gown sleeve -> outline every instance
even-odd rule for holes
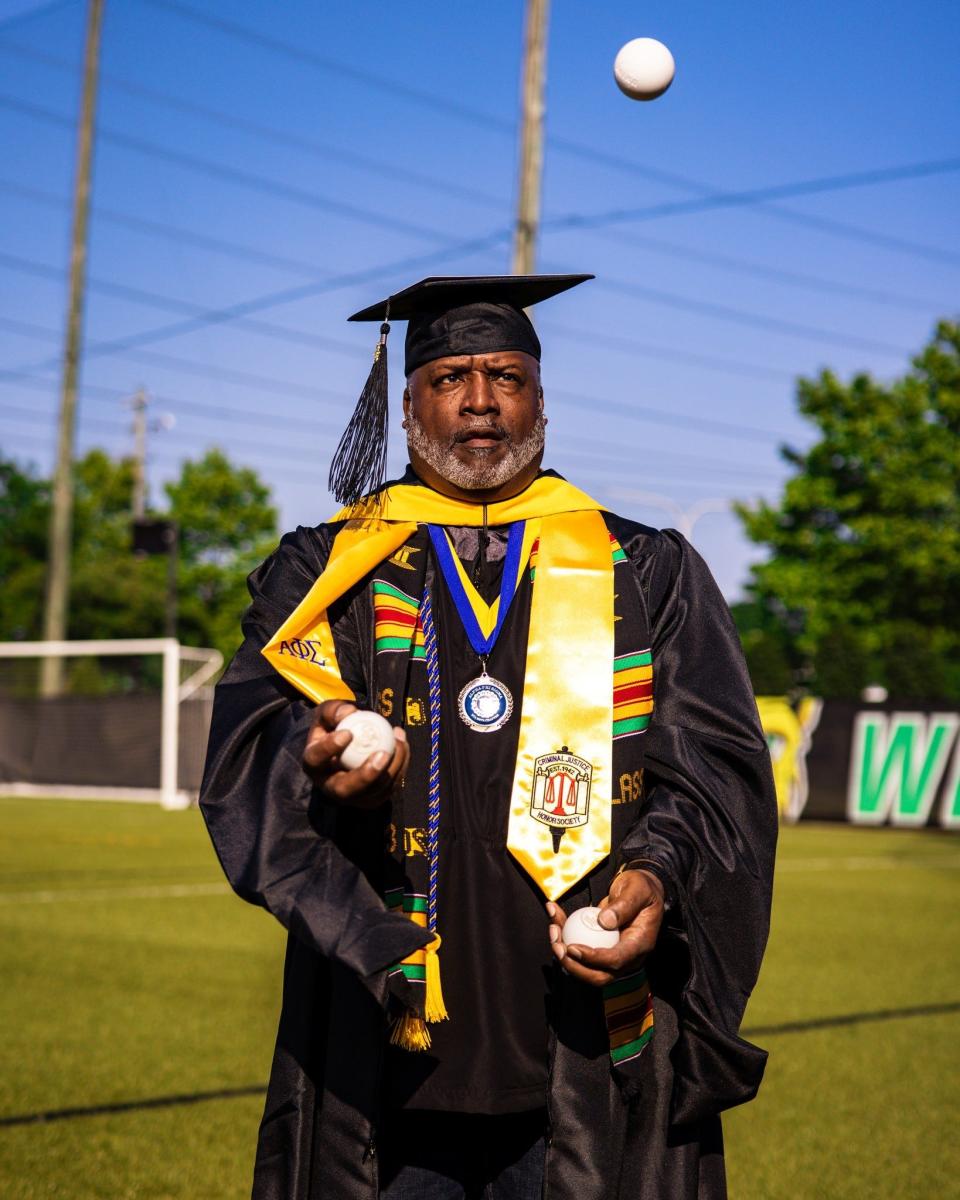
[[[650,612],[655,705],[644,748],[645,804],[620,849],[623,862],[643,860],[664,883],[668,909],[651,970],[660,956],[683,962],[679,992],[680,1039],[674,1052],[673,1121],[685,1125],[754,1097],[762,1077],[767,1054],[739,1037],[739,1026],[758,972],[768,933],[778,816],[769,755],[738,637],[730,613],[706,564],[675,530],[656,535],[653,552],[639,569]]]
[[[326,564],[333,531],[322,527],[286,535],[275,552],[247,580],[252,602],[242,621],[244,641],[216,689],[200,806],[221,865],[232,887],[243,899],[266,908],[294,935],[317,951],[366,977],[396,962],[424,944],[429,937],[404,917],[390,914],[362,871],[338,848],[332,835],[331,805],[320,801],[301,765],[314,706],[274,670],[260,652],[271,635],[304,596]],[[359,697],[364,689],[359,653],[347,619],[333,625],[342,675]]]

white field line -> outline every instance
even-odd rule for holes
[[[0,893],[0,905],[36,904],[126,899],[158,899],[224,895],[232,891],[226,882],[199,883],[87,889],[30,891],[15,893]]]
[[[232,891],[227,882],[206,882],[202,883],[80,889],[65,889],[0,893],[0,905],[41,904],[126,899],[161,899],[227,895]],[[889,870],[902,869],[960,869],[960,858],[930,856],[907,858],[878,856],[870,856],[834,858],[829,857],[783,860],[777,863],[776,872]]]
[[[886,856],[875,856],[845,857],[838,858],[830,857],[786,859],[777,862],[776,872],[828,871],[847,871],[911,869],[960,869],[960,857],[943,857],[936,855],[906,857]]]

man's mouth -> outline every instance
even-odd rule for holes
[[[493,426],[486,425],[472,427],[461,431],[455,435],[454,442],[468,449],[478,450],[483,449],[491,449],[506,439],[506,430],[501,426]]]

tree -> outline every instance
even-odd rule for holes
[[[0,458],[0,581],[0,640],[26,640],[39,637],[50,499],[49,484],[13,461]]]
[[[960,324],[943,322],[904,376],[886,385],[862,373],[846,385],[829,371],[798,384],[799,411],[817,426],[820,437],[806,453],[785,447],[780,453],[795,471],[777,505],[736,506],[750,540],[768,546],[770,559],[754,567],[749,589],[761,618],[745,638],[749,659],[751,637],[759,627],[769,648],[771,641],[786,646],[804,668],[799,673],[821,695],[856,696],[866,683],[880,683],[902,699],[960,699],[960,396]]]
[[[239,618],[249,601],[245,578],[277,543],[277,512],[270,504],[270,492],[251,468],[234,468],[220,450],[209,450],[201,461],[184,463],[179,480],[164,487],[170,502],[170,515],[180,527],[179,626],[183,640],[218,648],[229,657],[240,643]]]
[[[181,528],[179,575],[179,636],[188,644],[213,646],[230,656],[240,641],[239,618],[247,602],[245,576],[277,541],[276,517],[268,489],[251,469],[233,466],[221,451],[210,450],[201,460],[184,462],[179,478],[165,486],[170,512],[150,514],[173,517]],[[131,549],[132,460],[112,460],[103,450],[90,450],[77,464],[68,637],[76,638],[160,637],[164,627],[167,564],[162,557],[135,558]],[[0,592],[0,640],[27,640],[41,637],[50,484],[29,470],[0,458],[0,574],[5,582]]]

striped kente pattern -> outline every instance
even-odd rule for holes
[[[427,896],[420,894],[404,894],[403,888],[395,888],[387,891],[385,895],[385,904],[390,912],[404,914],[417,925],[423,927],[427,927]],[[388,974],[402,973],[409,982],[425,984],[426,977],[425,954],[424,950],[416,950],[406,959],[391,970]]]
[[[653,1001],[645,970],[641,970],[603,986],[603,997],[606,1021],[609,1038],[611,1058],[614,1064],[619,1065],[637,1057],[644,1049],[652,1037],[654,1022]]]
[[[653,679],[652,652],[648,649],[615,657],[613,667],[613,740],[643,732],[648,727],[653,709]]]
[[[412,648],[412,658],[421,660],[425,657],[423,631],[419,616],[419,601],[384,580],[374,579],[372,585],[375,626],[375,648],[377,653],[410,653]]]

